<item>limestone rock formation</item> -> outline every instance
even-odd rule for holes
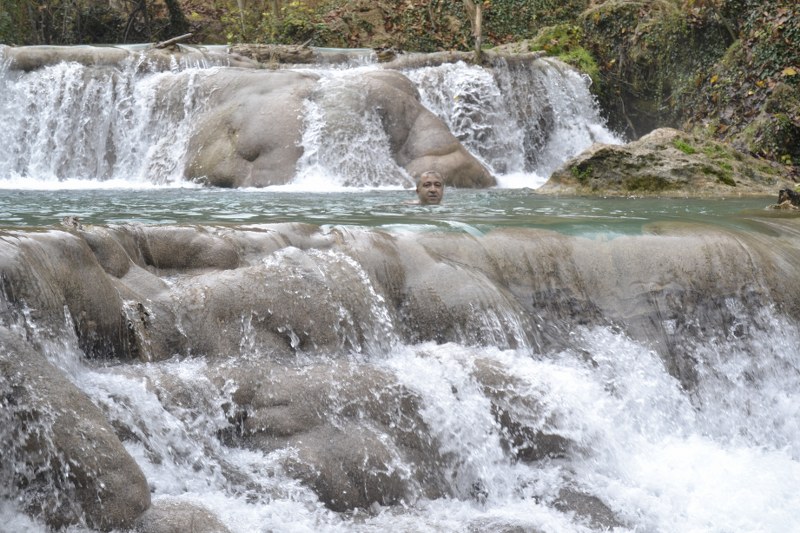
[[[222,187],[260,187],[287,183],[295,176],[298,162],[304,152],[301,142],[305,125],[302,119],[304,104],[331,97],[329,90],[317,91],[320,74],[297,71],[243,70],[225,69],[206,79],[205,83],[212,97],[196,128],[188,149],[189,159],[185,173],[187,179]],[[413,178],[427,170],[437,170],[443,175],[447,184],[459,187],[486,187],[495,185],[495,179],[483,165],[463,147],[441,120],[423,106],[412,83],[397,70],[370,71],[340,80],[345,85],[336,95],[335,107],[326,118],[327,134],[355,138],[348,130],[359,127],[358,122],[346,118],[376,111],[390,146],[390,157]],[[349,147],[345,146],[339,152],[343,157]]]
[[[220,401],[218,434],[224,444],[280,455],[283,470],[312,490],[328,508],[338,511],[394,504],[420,497],[482,498],[481,479],[462,479],[453,487],[451,458],[424,413],[422,397],[374,359],[400,345],[429,342],[505,348],[530,347],[535,354],[560,353],[574,330],[616,324],[632,339],[651,343],[669,371],[688,391],[697,386],[691,343],[710,335],[728,335],[740,307],[752,310],[753,328],[759,327],[757,311],[770,304],[792,320],[800,316],[796,293],[800,255],[796,217],[772,217],[754,234],[662,223],[641,235],[619,236],[608,243],[527,228],[500,229],[480,237],[467,234],[395,234],[367,228],[326,229],[305,224],[201,228],[130,225],[3,233],[0,243],[0,402],[0,439],[13,454],[2,454],[0,474],[8,487],[55,493],[32,509],[54,524],[75,523],[76,509],[84,508],[88,522],[101,528],[129,527],[148,506],[148,485],[119,440],[146,438],[116,420],[114,426],[46,355],[66,339],[88,355],[149,364],[119,366],[113,371],[145,380],[166,410],[182,413],[195,397],[194,384],[167,375],[156,383],[151,370],[178,357],[204,360],[204,380]],[[542,394],[476,350],[466,356],[469,374],[496,423],[496,440],[509,459],[533,464],[588,453],[563,424],[560,408],[537,401]],[[578,489],[561,495],[558,505],[604,527],[619,522],[602,502]],[[154,510],[143,531],[159,531]],[[216,528],[214,516],[203,515],[202,522]],[[40,421],[46,433],[27,431]],[[21,463],[32,472],[21,480]],[[103,507],[90,503],[99,493]],[[52,465],[54,474],[38,475]]]
[[[135,533],[183,533],[189,531],[193,533],[230,533],[229,529],[213,514],[201,506],[172,498],[167,498],[154,501],[150,508],[140,516],[136,522]]]
[[[631,196],[715,197],[758,196],[771,196],[781,189],[793,187],[793,183],[780,165],[755,159],[723,144],[667,128],[662,128],[626,145],[595,144],[557,169],[539,190],[543,193]]]
[[[138,517],[150,505],[150,491],[142,471],[120,442],[105,414],[52,363],[17,331],[0,326],[0,445],[3,451],[0,460],[1,496],[9,497],[17,487],[26,497],[13,497],[25,503],[30,514],[38,516],[55,528],[82,523],[101,530],[117,530],[130,528]]]
[[[422,496],[436,498],[446,494],[445,472],[440,466],[444,460],[438,452],[437,445],[420,414],[420,399],[393,379],[391,375],[371,366],[345,363],[328,363],[296,368],[261,363],[257,366],[241,365],[237,368],[220,367],[214,371],[217,381],[237,383],[229,416],[234,423],[227,437],[231,444],[269,452],[279,449],[294,449],[297,453],[285,460],[285,468],[295,477],[310,485],[327,507],[337,511],[366,508],[373,504],[388,505],[413,501]],[[415,464],[413,471],[397,468],[397,464]]]

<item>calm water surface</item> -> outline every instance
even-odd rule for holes
[[[355,225],[396,230],[420,230],[433,229],[482,233],[498,227],[536,227],[577,235],[636,234],[652,222],[679,221],[750,227],[761,217],[793,216],[766,208],[776,200],[771,197],[721,200],[697,199],[588,198],[542,196],[530,189],[448,190],[443,204],[438,206],[409,205],[414,198],[413,191],[400,190],[316,193],[256,190],[185,189],[111,190],[0,190],[0,227],[30,227],[58,225],[64,216],[77,216],[84,224],[257,224],[287,222],[302,222],[320,225]]]

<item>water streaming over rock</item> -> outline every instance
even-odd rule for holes
[[[247,532],[591,532],[779,532],[800,530],[800,305],[794,300],[800,285],[800,231],[797,217],[750,212],[696,223],[679,217],[688,207],[620,231],[604,229],[615,211],[596,202],[585,209],[597,218],[525,204],[528,194],[457,197],[485,219],[467,217],[457,210],[388,206],[364,194],[373,218],[368,224],[351,196],[312,197],[312,202],[330,202],[326,212],[306,207],[301,221],[289,211],[268,223],[224,222],[253,196],[260,209],[277,211],[306,197],[192,190],[169,198],[173,209],[191,212],[186,225],[161,222],[170,208],[131,194],[144,222],[58,226],[14,211],[45,209],[69,213],[63,196],[21,195],[3,205],[0,237],[0,531],[163,531],[171,519],[179,530]],[[56,189],[67,179],[94,186],[111,181],[130,187],[180,183],[188,132],[207,95],[198,81],[218,67],[194,63],[156,72],[132,63],[119,70],[58,63],[32,72],[0,71],[0,182]],[[545,176],[555,163],[594,140],[614,140],[603,128],[581,77],[556,63],[543,61],[484,69],[457,63],[404,71],[428,106],[476,156],[500,176]],[[409,178],[388,158],[378,110],[341,108],[342,99],[358,100],[345,70],[324,66],[306,107],[297,188],[393,187]],[[355,138],[336,139],[336,122],[362,121]],[[209,205],[224,212],[221,220],[197,222]],[[81,200],[100,204],[108,197],[74,192]],[[126,198],[113,196],[113,210],[123,209]]]
[[[0,62],[0,118],[4,126],[0,136],[0,178],[6,187],[47,183],[104,182],[131,186],[182,185],[189,141],[194,126],[207,101],[218,88],[204,81],[220,68],[212,61],[186,60],[158,66],[134,55],[115,66],[85,65],[75,61],[54,63],[31,71],[12,69],[10,59]],[[489,68],[471,66],[462,62],[402,70],[419,90],[423,104],[443,119],[455,136],[505,184],[538,187],[557,165],[594,142],[621,142],[604,125],[585,78],[559,62],[539,59],[511,62],[498,60]],[[414,180],[392,157],[381,109],[370,108],[358,83],[349,82],[364,72],[381,68],[374,65],[349,67],[320,65],[314,72],[320,76],[313,96],[305,101],[303,111],[302,157],[298,162],[294,180],[299,188],[408,186]]]
[[[459,63],[410,70],[406,73],[419,86],[423,102],[443,119],[458,138],[498,175],[535,174],[544,179],[562,162],[595,142],[615,144],[621,140],[606,129],[589,89],[588,78],[558,62],[546,59],[534,61],[512,61],[498,59],[492,70]]]
[[[185,152],[194,112],[202,104],[194,80],[200,71],[193,69],[178,69],[174,72],[138,73],[137,65],[132,62],[119,68],[88,68],[78,63],[61,62],[30,73],[13,75],[6,70],[0,72],[0,109],[3,127],[0,133],[0,173],[4,181],[13,180],[46,185],[66,181],[115,182],[119,184],[169,184],[182,180]]]

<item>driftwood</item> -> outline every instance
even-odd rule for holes
[[[189,38],[194,34],[188,33],[170,39],[168,40],[157,43],[152,46],[155,49],[163,49],[171,46],[185,40]]]

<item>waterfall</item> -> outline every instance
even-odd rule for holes
[[[363,88],[359,84],[343,83],[344,79],[351,78],[359,70],[333,70],[326,72],[315,89],[315,98],[306,100],[304,111],[304,130],[301,144],[304,150],[294,182],[295,188],[311,186],[313,190],[324,190],[331,187],[400,186],[414,182],[407,172],[395,163],[390,150],[389,141],[377,110],[369,108],[364,100]],[[341,127],[353,124],[357,127]]]
[[[521,531],[534,533],[800,531],[800,221],[794,213],[763,209],[759,199],[631,199],[546,197],[524,189],[537,187],[559,163],[594,142],[620,142],[607,130],[589,91],[588,79],[553,59],[498,60],[488,68],[464,63],[406,67],[401,72],[372,63],[366,50],[358,61],[275,71],[241,68],[239,77],[217,76],[229,67],[217,61],[168,61],[157,68],[134,53],[122,62],[61,61],[27,71],[0,57],[0,531],[96,533],[100,531],[162,532],[168,523],[183,531],[375,533]],[[451,191],[439,207],[406,204],[411,173],[396,159],[413,127],[392,129],[390,106],[402,101],[424,125],[443,123],[463,147],[499,178],[501,189]],[[207,151],[236,142],[240,125],[270,129],[285,114],[270,114],[270,97],[288,109],[293,138],[240,147],[243,172],[270,166],[258,157],[289,146],[293,182],[265,190],[202,187],[184,181],[198,123],[221,145],[202,145]],[[241,121],[204,121],[212,110],[223,108]],[[370,91],[409,97],[370,100]]]
[[[455,135],[497,175],[510,177],[510,183],[519,183],[513,175],[534,175],[525,186],[540,186],[555,168],[568,158],[578,154],[594,142],[618,144],[623,141],[607,129],[590,92],[588,78],[557,61],[545,58],[530,62],[511,62],[500,59],[493,70],[467,65],[462,62],[410,70],[405,73],[419,86],[423,102],[446,122]]]
[[[114,65],[89,66],[73,61],[59,62],[30,71],[13,70],[0,48],[0,124],[0,184],[6,188],[187,186],[183,176],[187,161],[187,148],[197,121],[216,89],[205,82],[219,66],[201,59],[174,60],[165,68],[156,69],[136,54]],[[466,148],[508,187],[538,187],[557,166],[594,142],[622,142],[605,128],[585,77],[553,60],[544,59],[522,62],[499,61],[489,68],[456,63],[402,70],[418,88],[423,104],[440,117]],[[380,68],[376,63],[364,66],[364,59],[351,65],[321,66],[311,70],[321,76],[311,98],[307,98],[303,110],[302,152],[290,190],[333,190],[351,187],[406,187],[414,180],[394,160],[380,110],[367,107],[356,82],[359,73]]]
[[[763,334],[787,336],[791,350],[777,349],[757,364],[750,355],[733,352],[701,400],[693,402],[650,349],[609,328],[576,329],[572,347],[549,355],[526,351],[470,348],[456,344],[395,346],[378,361],[358,363],[353,367],[376,365],[420,397],[423,418],[437,440],[451,498],[405,500],[400,510],[380,506],[348,516],[326,509],[308,487],[290,476],[286,466],[296,460],[291,446],[266,452],[221,444],[230,424],[226,413],[234,392],[234,384],[219,382],[220,364],[202,358],[99,368],[81,364],[68,369],[72,380],[93,399],[126,437],[125,446],[145,472],[156,502],[179,502],[208,508],[234,533],[256,530],[295,531],[478,530],[513,528],[521,530],[587,532],[613,526],[615,531],[780,531],[800,526],[797,450],[797,328],[771,316],[773,330]],[[514,412],[520,421],[566,442],[552,458],[533,462],[510,460],[496,416],[497,405]],[[609,523],[597,509],[583,515],[559,512],[578,496],[590,503],[599,497],[617,517]],[[17,531],[41,531],[45,525],[23,517],[7,499],[0,508],[0,516]],[[345,371],[328,399],[328,405],[347,404]],[[503,376],[509,395],[499,398],[489,377],[494,371]],[[741,381],[742,367],[782,368],[750,376],[746,383]],[[392,468],[405,473],[420,467],[398,456]],[[76,361],[82,354],[73,346],[72,356]]]
[[[195,114],[202,106],[203,95],[198,94],[195,79],[203,69],[175,67],[176,71],[140,73],[141,65],[129,60],[116,68],[90,68],[75,62],[62,62],[31,72],[18,72],[5,69],[0,70],[0,121],[3,125],[0,135],[0,182],[14,188],[24,187],[47,188],[62,186],[147,186],[173,184],[182,180],[186,149]]]

